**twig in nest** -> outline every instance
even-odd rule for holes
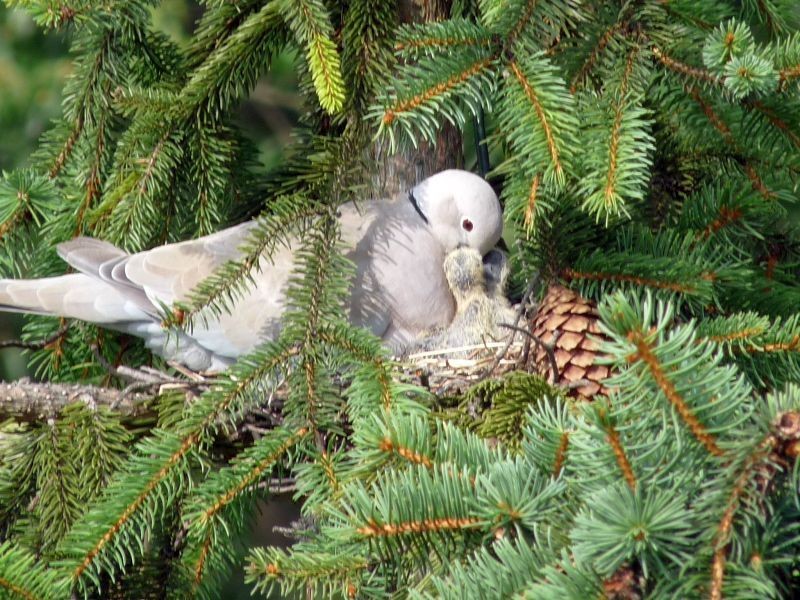
[[[39,350],[44,348],[53,343],[61,337],[66,334],[72,323],[68,321],[53,334],[45,339],[31,342],[27,342],[22,340],[12,340],[0,341],[0,349],[3,348],[16,347],[31,350]]]
[[[529,337],[534,343],[545,351],[548,357],[552,371],[553,385],[557,384],[560,376],[556,360],[553,346],[545,343],[537,336],[525,329],[512,325],[501,322],[500,326],[522,333]]]
[[[273,494],[283,494],[297,491],[296,490],[296,481],[292,478],[275,478],[260,482],[256,487],[262,490],[266,490]]]
[[[167,374],[147,366],[137,369],[122,365],[116,367],[108,362],[102,355],[97,344],[92,344],[90,348],[100,365],[111,375],[132,382],[123,389],[119,398],[109,407],[113,410],[117,408],[120,403],[132,394],[146,391],[156,387],[172,384],[179,386],[185,386],[187,390],[198,385],[203,386],[197,379],[190,381],[183,379],[171,377]],[[201,382],[206,382],[205,378],[200,378]]]
[[[518,327],[526,306],[537,287],[539,282],[539,273],[537,272],[531,279],[523,296],[517,308],[515,319],[513,326]],[[507,354],[515,337],[511,335],[500,353],[495,358],[487,372],[487,375],[494,373],[500,363]]]
[[[591,385],[598,382],[594,382],[584,378],[573,381],[566,384],[565,387],[569,390]]]

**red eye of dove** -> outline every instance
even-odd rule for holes
[[[473,227],[473,222],[468,219],[464,219],[462,223],[462,228],[469,232],[472,231]]]

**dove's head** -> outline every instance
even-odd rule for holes
[[[501,236],[503,224],[502,213],[498,199],[491,186],[482,178],[470,172],[461,170],[445,170],[425,179],[409,192],[409,199],[443,247],[445,254],[459,247],[475,248],[482,256],[496,245]]]

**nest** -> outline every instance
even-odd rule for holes
[[[528,357],[528,345],[517,336],[510,340],[485,342],[481,344],[440,349],[415,353],[407,356],[402,363],[405,375],[412,381],[438,395],[455,395],[460,394],[473,385],[487,378],[501,376],[512,371],[524,368]]]

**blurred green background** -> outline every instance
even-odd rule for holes
[[[29,165],[32,152],[36,149],[38,140],[49,124],[60,113],[62,88],[71,71],[68,34],[43,32],[23,10],[7,8],[0,0],[0,172]],[[239,117],[244,129],[258,147],[265,170],[279,162],[301,108],[301,100],[297,92],[294,59],[291,53],[285,53],[276,60],[269,74],[261,79],[248,100],[239,107]],[[154,27],[168,34],[184,48],[203,9],[198,3],[185,0],[164,0],[153,12]],[[0,380],[13,380],[27,374],[24,355],[16,348],[0,348]],[[18,338],[24,317],[0,312],[0,341]],[[0,239],[0,253],[4,249]]]

